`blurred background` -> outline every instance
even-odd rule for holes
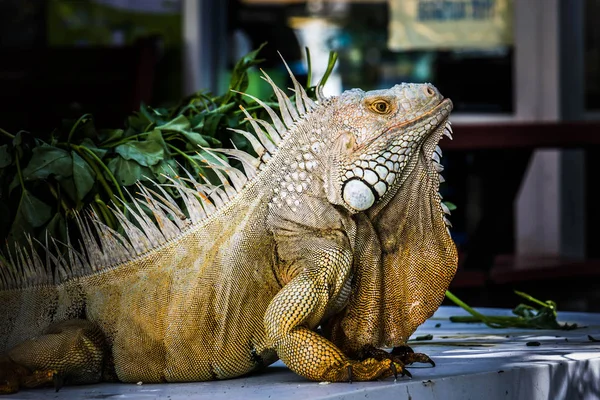
[[[310,48],[314,84],[325,69],[330,50],[338,51],[339,61],[324,90],[329,96],[357,86],[365,90],[387,88],[399,82],[431,82],[454,101],[454,141],[442,140],[445,183],[442,187],[443,198],[455,204],[452,233],[460,251],[460,269],[450,289],[473,306],[513,307],[520,301],[511,290],[518,289],[544,300],[554,299],[561,310],[600,311],[600,209],[594,199],[600,165],[593,155],[600,143],[600,0],[226,0],[0,0],[0,128],[9,131],[47,132],[60,125],[62,118],[76,118],[85,112],[93,114],[98,127],[116,128],[143,103],[159,107],[172,105],[186,95],[205,89],[221,94],[227,89],[232,67],[241,56],[267,42],[261,53],[262,67],[280,83],[287,79],[277,52],[281,53],[301,81],[307,77],[305,46]],[[259,79],[252,79],[248,91],[260,95],[270,91]]]

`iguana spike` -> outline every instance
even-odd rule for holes
[[[30,272],[28,267],[27,269],[27,264],[24,259],[23,252],[22,248],[19,246],[15,246],[16,252],[16,257],[18,261],[18,262],[17,266],[18,270],[23,271],[23,277],[25,281],[28,281],[29,276],[30,278]]]
[[[197,223],[202,219],[206,217],[206,213],[200,199],[197,195],[191,195],[187,189],[184,184],[177,180],[168,176],[164,177],[172,183],[163,185],[167,187],[172,187],[176,189],[180,195],[184,203],[188,213],[189,217],[193,224]]]
[[[138,185],[140,191],[140,195],[146,200],[148,208],[152,211],[154,218],[158,224],[158,228],[163,236],[168,240],[177,236],[180,232],[179,227],[168,217],[170,216],[176,219],[168,208],[161,207],[162,202],[153,197],[148,190],[142,185]]]
[[[7,275],[6,273],[7,285],[8,288],[18,288],[20,284],[20,275],[17,275],[17,271],[19,267],[18,261],[15,263],[13,256],[13,252],[8,250],[9,264],[6,269]],[[18,249],[18,247],[15,243],[15,253]]]
[[[175,205],[175,201],[164,189],[160,184],[155,184],[160,193],[149,188],[145,188],[155,198],[160,199],[159,205],[162,207],[168,208],[173,216],[173,220],[181,230],[185,226],[183,222],[186,218],[185,214]]]
[[[261,119],[255,119],[255,121],[261,125],[265,129],[272,140],[275,144],[277,146],[281,143],[281,139],[279,135],[272,125],[265,121]]]
[[[92,238],[92,240],[96,241],[98,249],[98,254],[95,254],[95,262],[99,262],[98,267],[97,267],[92,264],[93,271],[97,271],[99,267],[108,267],[119,263],[123,257],[123,250],[118,249],[118,243],[113,243],[114,241],[113,235],[109,231],[110,228],[101,222],[96,215],[90,213],[86,221],[86,225],[92,224],[88,228],[90,232],[95,234]]]
[[[238,194],[243,188],[248,181],[248,179],[246,175],[237,169],[232,167],[228,167],[224,170],[226,170],[228,176],[233,186]]]
[[[51,271],[52,271],[52,265],[55,265],[55,267],[58,267],[58,265],[54,263],[54,261],[51,256],[52,256],[51,252],[49,250],[49,234],[47,229],[45,232],[45,244],[44,242],[43,247],[45,250],[46,260],[45,264],[47,269]],[[53,274],[53,282],[57,282],[58,280],[58,268],[54,268]],[[56,253],[59,254],[61,253]]]
[[[319,102],[320,103],[324,102],[326,99],[323,92],[323,87],[321,83],[322,82],[319,82],[316,87],[316,95],[317,99]]]
[[[228,199],[225,192],[219,187],[213,185],[211,193],[210,191],[210,197],[213,201],[217,209],[222,207],[227,203]]]
[[[107,260],[107,266],[114,265],[127,261],[131,255],[135,253],[128,242],[120,240],[120,235],[115,231],[100,221],[96,217],[92,221],[97,233],[104,253],[110,256],[110,260]]]
[[[63,257],[56,257],[49,251],[47,251],[48,256],[51,258],[56,268],[56,272],[59,283],[73,276],[73,274],[66,261]],[[57,240],[52,239],[52,243],[55,250],[55,254],[62,254],[58,246]]]
[[[179,178],[183,181],[186,181],[193,185],[197,193],[192,193],[193,196],[198,196],[206,214],[209,215],[215,212],[217,208],[209,198],[210,194],[208,190],[212,185],[208,184],[202,184],[198,183],[188,170],[184,169],[183,170],[189,178]],[[182,185],[182,188],[186,191],[190,192],[189,188]],[[210,162],[207,161],[209,166],[211,166]]]
[[[252,147],[257,154],[259,158],[267,151],[259,141],[253,135],[246,131],[240,129],[230,128],[226,128],[229,130],[240,134],[244,136],[250,143]],[[244,108],[241,105],[240,108]]]
[[[261,70],[263,73],[262,79],[266,81],[271,85],[274,92],[278,100],[279,105],[282,118],[288,129],[292,127],[295,121],[299,119],[297,112],[293,105],[287,96],[272,80],[268,74],[263,70]]]
[[[303,116],[306,112],[303,102],[303,98],[302,93],[304,90],[297,80],[289,67],[287,63],[279,51],[278,53],[283,62],[284,65],[293,83],[294,87],[294,91],[296,95],[296,107],[298,112],[300,116]]]
[[[233,185],[233,188],[229,185],[230,190],[235,190],[236,194],[243,189],[244,185],[248,182],[248,177],[243,173],[237,169],[230,166],[231,165],[216,154],[219,153],[226,155],[226,153],[219,150],[223,149],[207,148],[202,148],[202,150],[213,157],[222,166],[217,166],[217,168],[214,168],[215,172],[220,171],[224,171],[227,175]],[[222,180],[223,185],[227,187],[228,181],[227,180]],[[254,157],[249,156],[254,160]],[[256,120],[260,122],[262,120]]]
[[[258,138],[264,147],[270,154],[274,154],[277,148],[274,144],[256,122],[256,121],[247,111],[244,107],[240,105],[240,108],[245,115],[247,120],[251,125],[255,132]]]
[[[218,149],[213,149],[230,156],[242,162],[242,165],[247,178],[250,179],[254,178],[257,174],[257,169],[261,162],[260,159],[256,158],[249,154],[243,151],[236,149],[228,149],[220,148]]]
[[[75,213],[75,218],[84,243],[80,248],[84,249],[86,255],[93,272],[98,265],[106,265],[106,260],[104,260],[104,256],[105,256],[100,248],[98,243],[91,230],[87,219],[82,219],[79,213]]]
[[[134,212],[130,205],[125,203],[125,207],[130,211],[132,215],[141,227],[142,231],[148,238],[151,244],[151,248],[159,246],[162,243],[164,243],[165,239],[162,233],[144,212],[140,205],[140,201],[128,193],[137,212]]]
[[[44,285],[52,283],[52,275],[49,269],[49,264],[44,264],[41,260],[34,246],[31,236],[27,235],[27,241],[29,245],[30,251],[27,252],[29,262],[31,263],[32,271],[34,278],[34,284],[39,285]]]
[[[307,110],[307,112],[310,112],[314,110],[317,106],[317,105],[307,94],[304,90],[302,90],[301,95],[302,98],[304,102],[304,104]]]
[[[209,183],[204,184],[198,184],[198,186],[195,186],[198,193],[204,195],[210,199],[210,204],[215,208],[208,211],[211,213],[217,210],[225,204],[226,202],[221,195],[217,186]],[[187,182],[187,179],[183,178],[181,179]],[[195,183],[189,182],[193,184]]]
[[[115,209],[115,215],[125,232],[125,235],[133,247],[133,249],[137,255],[141,254],[151,248],[151,243],[148,238],[143,232],[127,219],[124,213],[119,209]],[[122,202],[123,206],[129,209],[124,202]]]
[[[199,196],[202,205],[207,215],[209,215],[215,212],[216,212],[217,208],[209,196],[210,196],[210,194],[205,187],[201,187],[195,195]]]
[[[237,194],[238,193],[230,183],[226,176],[220,171],[224,171],[227,172],[224,167],[221,167],[217,168],[212,169],[222,183],[222,187],[225,192],[227,196],[228,201],[233,199]]]
[[[284,135],[287,130],[285,126],[279,117],[272,108],[265,103],[261,100],[254,96],[247,93],[242,92],[234,91],[235,92],[250,98],[252,99],[265,109],[271,118],[275,127],[274,129],[278,132],[274,135],[269,133],[273,140],[276,145],[279,145],[281,139],[280,135]]]
[[[71,244],[68,226],[67,224],[66,229],[66,237],[67,243],[65,244],[53,239],[54,243],[60,243],[65,246],[67,254],[68,262],[67,264],[69,273],[73,276],[80,276],[85,273],[87,273],[86,264],[80,255],[73,247]]]

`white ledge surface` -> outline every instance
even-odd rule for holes
[[[413,341],[409,344],[416,351],[428,354],[436,363],[437,367],[414,365],[409,369],[414,378],[400,378],[395,382],[393,378],[375,382],[335,383],[321,383],[308,381],[288,370],[283,363],[277,362],[262,373],[247,377],[221,381],[190,383],[150,384],[134,384],[108,383],[84,386],[66,386],[57,393],[50,389],[30,390],[2,397],[4,399],[168,399],[173,400],[195,398],[218,399],[366,399],[403,399],[426,400],[481,399],[488,400],[503,399],[600,399],[600,343],[591,341],[588,335],[600,340],[600,314],[563,312],[558,314],[561,322],[577,323],[585,328],[568,331],[555,330],[492,329],[480,324],[451,323],[447,318],[452,315],[467,315],[464,311],[455,307],[441,307],[435,315],[418,329],[413,337],[430,334],[434,339],[425,341]],[[511,315],[510,310],[498,309],[478,309],[486,315]],[[540,346],[527,346],[527,342],[539,342]]]

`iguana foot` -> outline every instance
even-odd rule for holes
[[[13,361],[9,358],[7,356],[0,358],[0,394],[9,394],[18,392],[19,389],[24,388],[34,388],[54,384],[56,388],[57,371],[53,370],[38,370],[32,371],[25,367]]]
[[[426,355],[421,353],[416,353],[408,346],[404,345],[404,346],[395,347],[391,353],[381,349],[370,346],[366,346],[362,350],[358,352],[357,359],[362,360],[372,358],[380,361],[389,360],[393,362],[393,364],[402,366],[401,375],[406,375],[411,377],[411,374],[405,369],[405,365],[409,365],[415,362],[428,363],[435,367],[434,361]]]
[[[69,320],[54,324],[41,336],[24,341],[9,351],[6,356],[0,358],[0,393],[13,393],[22,388],[33,388],[43,386],[54,386],[57,392],[67,380],[69,384],[92,383],[100,381],[103,372],[104,350],[104,338],[101,331],[89,321],[81,320]]]
[[[17,392],[19,389],[21,381],[24,377],[31,373],[27,368],[15,363],[7,357],[5,356],[0,357],[0,394],[8,394]]]
[[[333,382],[339,382],[370,381],[385,378],[391,376],[397,377],[398,375],[411,377],[410,373],[404,369],[404,366],[389,359],[383,360],[378,360],[374,358],[369,358],[364,360],[358,361],[350,360],[345,366],[337,366],[332,368],[323,375],[322,380]]]

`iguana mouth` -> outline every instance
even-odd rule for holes
[[[394,131],[400,129],[405,129],[422,121],[428,121],[434,118],[437,119],[441,114],[446,116],[433,127],[436,127],[429,132],[434,132],[446,119],[453,107],[453,104],[451,100],[447,98],[441,100],[439,104],[429,111],[422,114],[416,118],[407,121],[403,121],[397,124],[391,126],[387,129],[380,135],[375,138],[374,141],[381,136],[387,134],[391,131]]]

